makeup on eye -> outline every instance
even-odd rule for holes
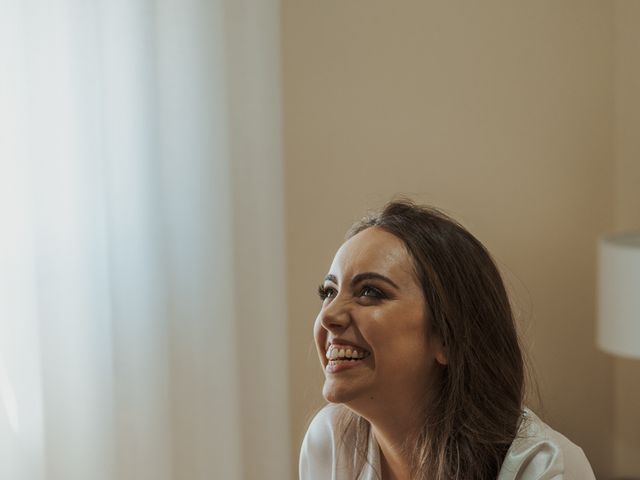
[[[336,289],[332,287],[328,286],[324,286],[322,284],[318,286],[318,294],[321,300],[323,301],[330,297],[334,297],[337,293]]]
[[[360,290],[360,292],[358,296],[363,297],[368,297],[382,299],[387,297],[383,291],[373,286],[369,285],[363,285]]]
[[[363,285],[354,289],[357,297],[368,297],[372,299],[386,299],[388,297],[382,289],[369,284],[363,284]],[[321,300],[324,301],[328,298],[332,298],[336,296],[338,292],[333,286],[326,286],[321,284],[318,288],[318,294]]]

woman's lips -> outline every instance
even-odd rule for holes
[[[332,360],[328,361],[324,371],[329,374],[338,373],[342,371],[351,369],[359,366],[367,359],[347,360]]]
[[[368,358],[371,354],[369,351],[350,342],[335,340],[330,342],[326,350],[325,357],[327,361],[325,368],[325,373],[336,373],[356,367]]]

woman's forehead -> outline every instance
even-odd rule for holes
[[[370,227],[360,232],[349,239],[340,247],[335,256],[329,272],[339,279],[344,276],[349,277],[365,272],[374,272],[389,276],[393,276],[400,280],[407,276],[413,276],[413,267],[412,260],[402,240],[385,230],[375,227]]]

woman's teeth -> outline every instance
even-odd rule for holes
[[[348,360],[359,360],[364,358],[370,354],[368,352],[354,348],[336,347],[330,346],[326,353],[326,358],[333,362],[338,362]]]

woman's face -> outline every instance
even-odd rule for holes
[[[437,337],[427,335],[426,306],[422,289],[415,276],[412,260],[402,241],[394,235],[374,226],[362,231],[345,242],[336,253],[328,274],[320,289],[321,297],[325,297],[314,326],[315,342],[325,375],[323,395],[329,402],[344,403],[363,414],[376,405],[389,409],[417,406],[423,401],[433,375],[435,362],[446,363],[441,343]]]

